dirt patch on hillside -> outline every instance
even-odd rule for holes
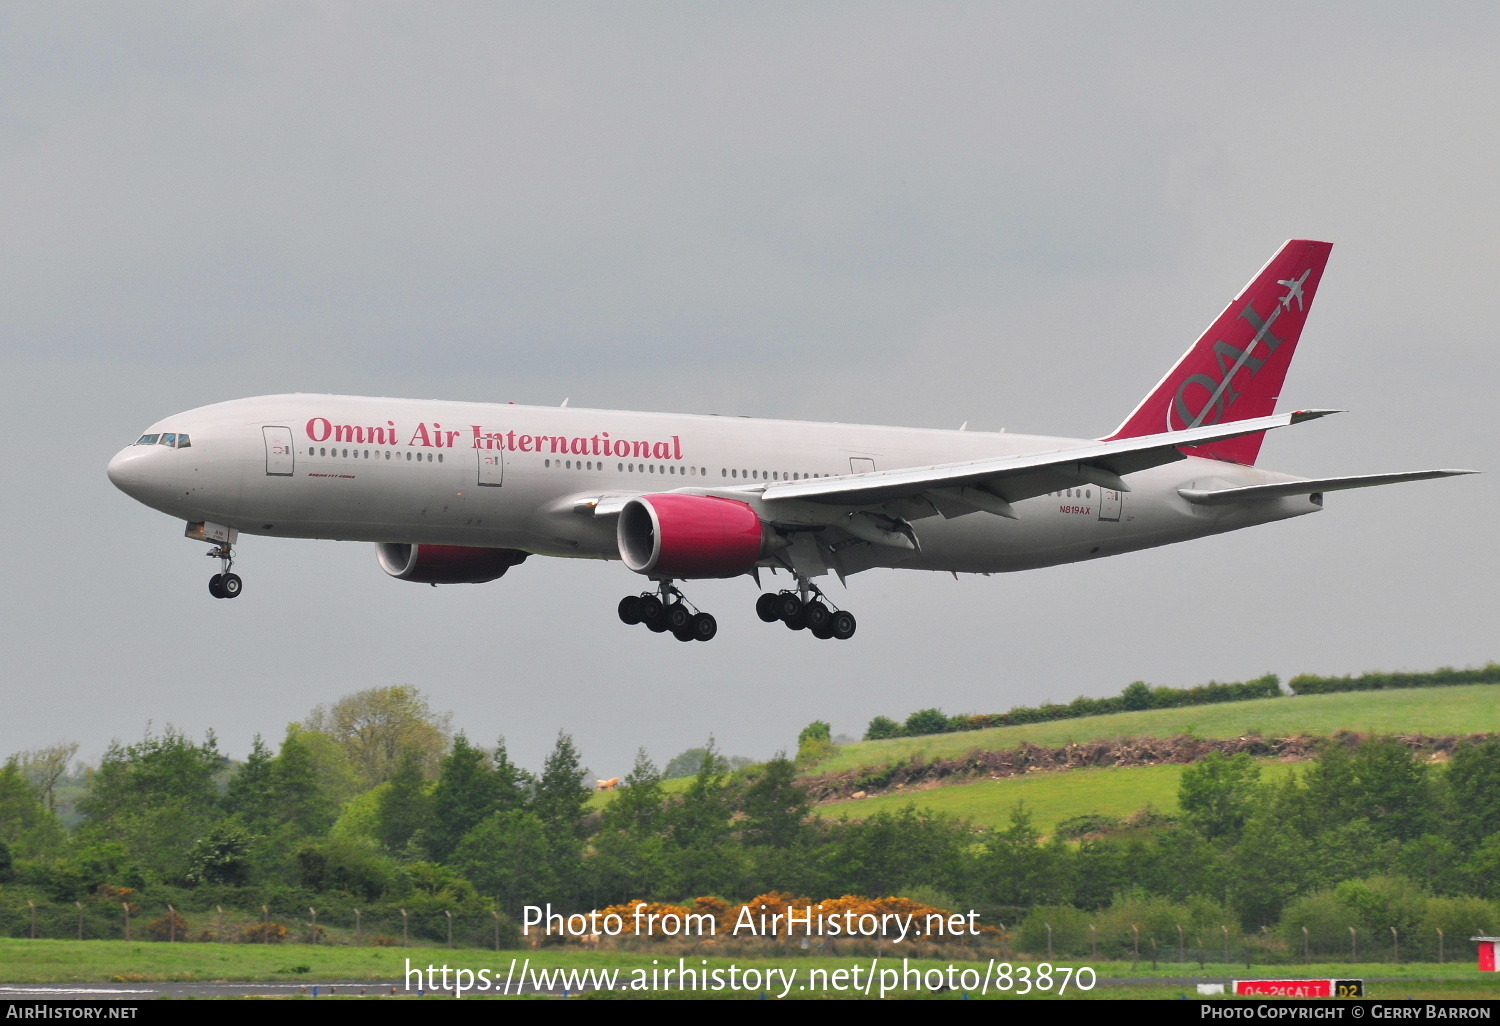
[[[1308,735],[1268,738],[1253,734],[1235,738],[1210,740],[1192,737],[1103,739],[1057,747],[1025,743],[1015,748],[995,751],[975,750],[961,757],[931,761],[910,761],[822,775],[812,774],[801,779],[812,801],[819,804],[935,786],[1011,777],[1042,771],[1055,771],[1099,767],[1120,767],[1194,763],[1217,751],[1229,757],[1243,752],[1254,758],[1274,758],[1292,762],[1314,759],[1320,747],[1330,740],[1354,748],[1369,735],[1341,731],[1330,738]],[[1444,761],[1461,740],[1483,741],[1489,734],[1466,735],[1395,735],[1395,739],[1435,761]]]

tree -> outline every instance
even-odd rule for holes
[[[180,883],[189,872],[187,839],[202,836],[217,819],[221,803],[216,778],[227,762],[219,752],[212,731],[200,745],[169,726],[164,734],[147,736],[131,746],[111,745],[77,807],[86,818],[78,837],[87,846],[114,844],[124,851],[124,858],[111,858],[115,867],[131,864],[153,879]]]
[[[248,824],[261,825],[276,822],[279,818],[279,800],[274,788],[273,773],[274,756],[260,734],[255,734],[250,755],[239,771],[230,781],[226,793],[225,804],[229,811],[237,814]]]
[[[740,807],[746,817],[741,826],[741,836],[746,844],[789,847],[797,843],[803,832],[803,825],[809,811],[807,791],[798,785],[796,767],[782,754],[766,763],[760,774],[744,793]]]
[[[519,915],[522,905],[566,898],[564,879],[559,876],[556,847],[547,827],[536,813],[521,810],[494,813],[471,831],[459,844],[453,855],[452,865],[482,893],[495,895],[502,909],[512,916]]]
[[[1423,835],[1432,821],[1435,796],[1428,777],[1426,764],[1418,759],[1413,751],[1394,738],[1368,738],[1355,752],[1352,763],[1357,789],[1354,796],[1353,814],[1367,817],[1382,837],[1407,840]]]
[[[533,775],[510,760],[504,738],[499,737],[492,759],[494,769],[496,792],[496,808],[501,811],[518,810],[525,807],[537,783]]]
[[[1473,848],[1500,824],[1500,739],[1491,737],[1479,742],[1463,741],[1454,750],[1444,775],[1446,832],[1463,847]]]
[[[1122,691],[1122,704],[1127,711],[1138,711],[1151,708],[1153,703],[1153,695],[1151,686],[1145,681],[1134,681]]]
[[[416,688],[405,685],[359,691],[328,706],[318,706],[306,721],[307,728],[326,734],[341,748],[367,788],[389,779],[395,770],[403,751],[412,750],[420,754],[425,772],[434,777],[449,741],[451,716],[434,714],[426,699]]]
[[[0,770],[0,841],[14,844],[22,834],[33,829],[41,823],[47,812],[35,787],[20,770],[16,759],[12,757]]]
[[[591,841],[592,852],[588,865],[595,891],[610,902],[639,898],[653,899],[669,875],[664,859],[665,796],[661,784],[661,774],[642,748],[637,753],[633,767],[602,813],[600,830]]]
[[[864,740],[878,740],[899,737],[902,732],[902,726],[884,715],[879,715],[871,719],[864,736]]]
[[[741,866],[737,851],[730,851],[731,817],[733,813],[725,786],[726,763],[717,753],[714,743],[710,738],[699,772],[668,813],[669,860],[677,878],[677,890],[684,893],[713,894],[731,890],[738,877]]]
[[[904,723],[904,735],[913,737],[947,732],[952,729],[949,718],[939,710],[935,708],[929,708],[912,713]]]
[[[441,771],[430,798],[431,821],[427,834],[427,844],[433,859],[445,863],[461,841],[478,823],[497,810],[498,781],[487,754],[471,745],[461,731],[454,739],[452,750],[443,761]]]
[[[811,766],[834,755],[838,750],[831,737],[831,726],[825,721],[818,720],[810,724],[801,731],[798,738],[797,765],[805,767]]]
[[[1220,752],[1213,752],[1206,758],[1184,770],[1179,782],[1179,804],[1189,823],[1209,839],[1237,837],[1250,813],[1259,783],[1260,770],[1244,751],[1228,758]]]
[[[249,880],[252,867],[250,853],[253,837],[243,824],[231,819],[220,822],[204,836],[195,841],[189,853],[187,879],[188,883],[242,885]]]
[[[218,807],[219,796],[214,777],[227,761],[218,751],[215,736],[210,732],[201,746],[169,726],[162,736],[149,734],[138,743],[123,747],[116,742],[107,751],[98,770],[92,776],[86,796],[79,802],[79,811],[95,823],[142,811],[169,808],[189,808],[203,814]]]
[[[381,843],[390,851],[398,854],[406,851],[413,838],[430,820],[430,803],[420,754],[408,750],[404,755],[390,781],[385,785],[379,796],[376,833]]]
[[[1058,902],[1066,899],[1069,853],[1064,841],[1044,845],[1029,812],[1021,802],[1012,811],[1010,824],[1006,829],[992,833],[987,843],[982,872],[996,904],[1023,906]]]
[[[305,835],[318,835],[326,832],[335,819],[340,805],[353,795],[358,785],[342,750],[326,735],[294,723],[288,726],[287,735],[271,767],[271,785],[279,809],[278,819]]]
[[[545,761],[542,776],[537,780],[531,806],[548,830],[558,834],[581,835],[583,814],[592,792],[584,783],[587,773],[570,736],[560,731],[554,748]]]
[[[604,810],[601,819],[601,833],[613,830],[642,834],[660,834],[662,827],[664,796],[661,774],[644,749],[638,749],[633,767]]]
[[[79,747],[78,742],[60,742],[53,745],[20,753],[17,758],[20,769],[39,790],[44,804],[49,812],[57,813],[56,786],[59,779],[65,775]]]

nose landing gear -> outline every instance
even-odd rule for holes
[[[709,641],[717,634],[717,620],[710,614],[699,610],[686,600],[685,596],[669,581],[662,581],[657,594],[646,593],[624,597],[618,604],[618,613],[621,621],[629,625],[644,624],[650,630],[657,633],[669,632],[680,641]]]
[[[207,555],[221,560],[222,572],[213,575],[210,579],[208,587],[211,595],[216,598],[237,598],[241,593],[244,585],[240,576],[231,572],[233,561],[233,550],[230,544],[221,544],[210,550]]]
[[[856,622],[853,614],[833,607],[818,587],[804,578],[799,578],[797,591],[787,590],[777,593],[763,593],[756,602],[756,612],[761,620],[768,623],[780,621],[793,630],[806,630],[820,639],[848,640],[856,631]]]

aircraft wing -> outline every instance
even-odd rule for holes
[[[1008,504],[1084,483],[1129,492],[1123,476],[1187,458],[1180,449],[1320,418],[1337,410],[1300,411],[1175,432],[1088,443],[1051,451],[799,481],[771,483],[759,491],[759,498],[768,503],[791,500],[849,507],[871,506],[924,495],[948,516],[983,510],[1014,518]]]
[[[1285,497],[1455,476],[1478,473],[1470,470],[1442,469],[1414,472],[1393,473],[1313,479],[1290,482],[1211,490],[1182,488],[1177,491],[1184,499],[1195,504],[1208,506],[1236,504]]]

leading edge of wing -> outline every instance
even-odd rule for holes
[[[1044,493],[1049,488],[1006,490],[1006,479],[1055,469],[1081,481],[1121,476],[1186,458],[1179,448],[1287,426],[1341,411],[1313,410],[1286,413],[1225,424],[1104,442],[1085,443],[1079,446],[1043,452],[791,482],[777,482],[764,487],[759,496],[765,501],[796,500],[839,505],[871,505],[916,495],[933,488],[982,487],[1010,502]]]

